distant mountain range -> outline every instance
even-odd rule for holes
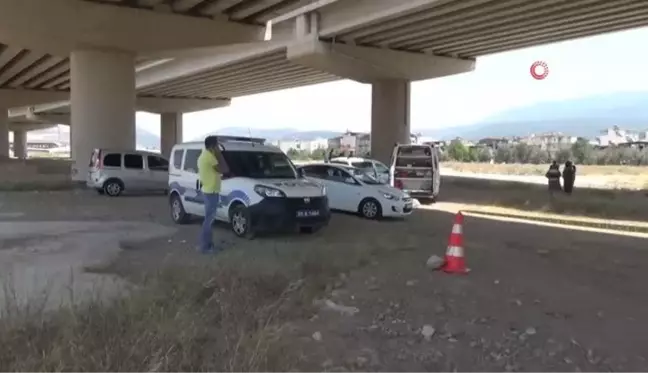
[[[525,136],[533,133],[562,132],[570,135],[591,138],[597,136],[602,130],[616,125],[624,129],[639,130],[648,130],[648,92],[621,92],[552,102],[543,102],[527,106],[515,108],[499,113],[478,123],[462,126],[439,129],[424,128],[411,131],[420,132],[423,136],[439,139],[452,139],[458,137],[475,140],[486,137]],[[312,140],[318,138],[329,138],[341,135],[337,131],[301,131],[291,128],[280,128],[263,130],[258,129],[252,130],[252,136],[261,137],[271,140]],[[229,127],[218,130],[212,134],[243,136],[249,136],[248,128]]]
[[[341,132],[329,131],[302,131],[292,128],[262,129],[251,129],[239,127],[226,127],[213,132],[207,133],[198,137],[193,140],[203,140],[207,135],[248,136],[263,138],[269,141],[273,141],[282,140],[287,141],[291,140],[296,141],[296,140],[305,141],[321,138],[330,138],[341,135]]]
[[[70,127],[65,125],[59,125],[51,128],[36,130],[28,132],[28,140],[33,141],[47,141],[69,143],[70,141]],[[160,140],[159,136],[149,131],[138,126],[136,130],[137,145],[147,148],[160,148]]]
[[[623,129],[648,130],[648,92],[623,92],[592,96],[553,102],[543,102],[527,106],[515,108],[499,113],[478,123],[470,125],[438,129],[424,128],[411,131],[419,132],[424,136],[439,139],[452,139],[458,137],[475,140],[486,137],[522,136],[538,133],[559,131],[570,135],[591,138],[598,135],[602,130],[616,125]],[[302,131],[293,128],[255,129],[250,130],[244,127],[226,127],[190,140],[199,140],[210,134],[221,135],[261,137],[271,141],[282,140],[299,140],[304,141],[339,136],[341,132],[331,131]],[[148,148],[159,147],[160,141],[159,136],[137,126],[137,144]],[[60,125],[60,130],[55,127],[45,130],[30,132],[30,139],[38,133],[38,137],[58,138],[59,134],[69,141],[69,127]]]
[[[559,131],[570,135],[591,138],[597,136],[602,130],[616,125],[623,129],[638,130],[648,130],[648,92],[622,92],[553,102],[543,102],[532,105],[511,109],[472,125],[440,129],[436,130],[428,129],[420,131],[424,136],[429,136],[441,139],[449,139],[460,137],[467,139],[478,139],[486,137],[515,136],[523,136],[535,133]]]

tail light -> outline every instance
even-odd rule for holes
[[[402,190],[403,188],[403,184],[401,180],[395,180],[394,185],[395,188],[400,189]]]
[[[98,169],[102,169],[103,165],[102,158],[102,152],[103,151],[99,150],[96,157],[94,167]]]

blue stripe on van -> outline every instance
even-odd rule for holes
[[[182,186],[177,182],[170,183],[170,188],[177,191],[186,201],[200,204],[204,204],[204,199],[202,191],[191,188],[187,188]],[[225,195],[221,195],[219,202],[220,207],[228,206],[232,201],[237,200],[243,202],[246,206],[250,206],[250,198],[245,192],[241,190],[236,189]]]

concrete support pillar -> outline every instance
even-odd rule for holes
[[[397,143],[410,143],[410,82],[405,80],[388,79],[375,82],[372,85],[371,134],[371,157],[387,164],[390,160],[394,144]]]
[[[14,157],[21,159],[27,159],[27,131],[23,130],[14,130],[13,133],[13,143]]]
[[[73,180],[84,181],[87,175],[89,160],[94,148],[106,148],[135,149],[136,143],[135,113],[136,105],[135,74],[135,55],[125,52],[98,50],[79,50],[71,53],[71,155],[74,162],[72,173]]]
[[[9,156],[10,145],[9,144],[9,126],[8,109],[0,107],[0,158],[8,158]]]
[[[182,142],[183,126],[183,114],[178,112],[179,113],[161,113],[161,154],[169,159],[171,150],[174,145]]]

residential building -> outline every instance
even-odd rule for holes
[[[556,151],[563,147],[570,146],[577,141],[577,137],[564,134],[560,132],[550,132],[546,133],[538,134],[533,134],[519,141],[528,145],[540,147],[543,150]]]
[[[617,126],[600,131],[601,135],[596,137],[596,142],[599,147],[606,147],[611,145],[615,145],[637,141],[642,140],[646,140],[647,133],[648,131],[641,131],[643,132],[627,130],[622,129]]]
[[[478,147],[485,147],[493,149],[497,149],[501,146],[510,144],[511,140],[505,137],[491,137],[487,138],[484,138],[479,140],[476,145]]]
[[[271,142],[271,144],[278,147],[286,154],[291,148],[298,151],[305,151],[311,153],[318,149],[326,149],[329,144],[329,140],[325,139],[315,139],[313,140],[276,140]]]

